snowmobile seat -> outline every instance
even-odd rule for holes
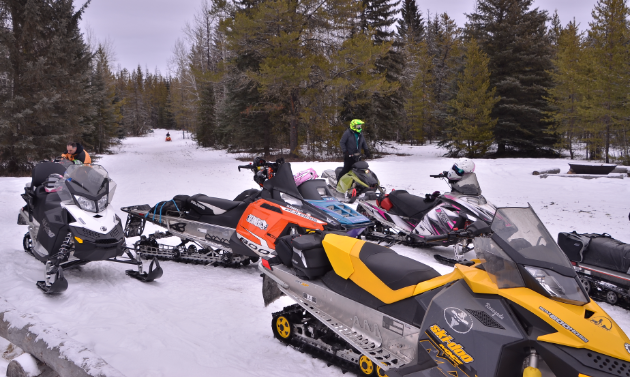
[[[203,194],[197,194],[190,197],[188,201],[189,208],[194,210],[197,213],[201,215],[219,215],[235,208],[243,202],[239,201],[232,201],[224,199],[207,196]]]
[[[396,190],[389,193],[389,198],[394,207],[396,213],[411,218],[420,219],[424,214],[435,206],[437,200],[425,202],[425,198],[410,194],[405,190]]]
[[[240,194],[236,197],[235,197],[233,201],[240,202],[246,202],[250,203],[254,201],[260,196],[261,192],[260,190],[256,189],[247,189]]]
[[[37,187],[41,185],[48,179],[49,175],[53,174],[57,174],[64,175],[66,168],[62,165],[58,163],[50,162],[43,162],[38,164],[33,168],[32,175],[31,187]]]
[[[440,276],[434,269],[420,262],[400,255],[386,247],[356,239],[333,234],[327,234],[324,239],[323,246],[336,274],[353,282],[386,304],[390,304],[413,296],[416,291],[418,284]]]
[[[323,200],[323,197],[330,197],[334,198],[334,195],[330,191],[327,186],[326,181],[322,179],[318,179],[314,180],[310,180],[305,182],[298,187],[299,191],[304,198],[308,200],[316,200],[320,201]]]

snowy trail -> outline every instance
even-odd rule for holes
[[[44,296],[35,286],[35,281],[43,278],[44,265],[23,253],[21,242],[26,229],[16,224],[17,211],[23,204],[19,195],[28,178],[0,178],[0,208],[5,209],[1,219],[0,236],[4,242],[0,248],[0,294],[19,310],[33,313],[92,349],[113,367],[130,376],[340,376],[340,370],[283,345],[274,339],[270,328],[271,314],[292,302],[284,297],[267,308],[263,306],[260,275],[254,266],[231,269],[163,262],[164,276],[157,282],[146,284],[126,277],[124,265],[96,262],[68,272],[69,290],[57,297]],[[533,170],[557,167],[567,169],[566,161],[546,159],[506,159],[502,160],[477,160],[477,173],[485,196],[498,206],[531,204],[554,236],[560,231],[607,232],[621,240],[630,241],[626,203],[630,193],[630,180],[586,180],[551,178],[543,179],[530,175]],[[127,138],[117,155],[104,156],[98,163],[104,166],[118,185],[113,204],[115,208],[146,203],[151,205],[179,194],[201,193],[231,199],[243,190],[254,187],[250,172],[238,172],[236,166],[243,163],[222,151],[199,149],[190,141],[173,132],[173,143],[164,142],[164,130],[157,130],[155,134],[140,138]],[[447,169],[453,160],[440,157],[442,152],[433,147],[403,147],[399,150],[412,156],[392,156],[369,163],[387,188],[405,189],[416,194],[448,189],[447,185],[427,176]],[[438,248],[424,250],[395,246],[398,252],[433,266],[442,274],[453,269],[436,263],[432,256],[436,253],[450,254],[450,249]],[[629,312],[603,304],[604,308],[626,332],[630,334]],[[293,163],[294,172],[311,167],[320,172],[335,167],[337,163]],[[147,233],[156,230],[147,224]],[[123,221],[127,216],[118,210]]]

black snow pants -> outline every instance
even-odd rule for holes
[[[356,161],[354,156],[352,156],[344,155],[344,164],[343,168],[340,173],[337,177],[337,181],[338,181],[347,173],[351,171],[353,166]]]

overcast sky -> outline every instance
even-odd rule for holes
[[[157,69],[163,74],[167,74],[167,63],[170,57],[176,40],[183,37],[182,30],[186,22],[191,21],[202,0],[93,0],[83,16],[82,25],[84,32],[88,26],[97,40],[102,41],[108,39],[112,42],[116,56],[116,63],[130,70],[140,65],[153,72]],[[556,8],[564,25],[573,18],[584,28],[588,27],[588,23],[591,19],[591,12],[596,0],[534,0],[534,7],[548,10],[551,14]],[[462,27],[466,21],[465,13],[472,13],[475,0],[418,0],[418,5],[425,16],[428,9],[432,14],[446,12]],[[80,5],[84,1],[78,0],[74,3]]]

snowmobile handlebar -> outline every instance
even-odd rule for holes
[[[447,176],[447,172],[443,172],[437,175],[430,175],[430,177],[435,178],[446,178]]]

